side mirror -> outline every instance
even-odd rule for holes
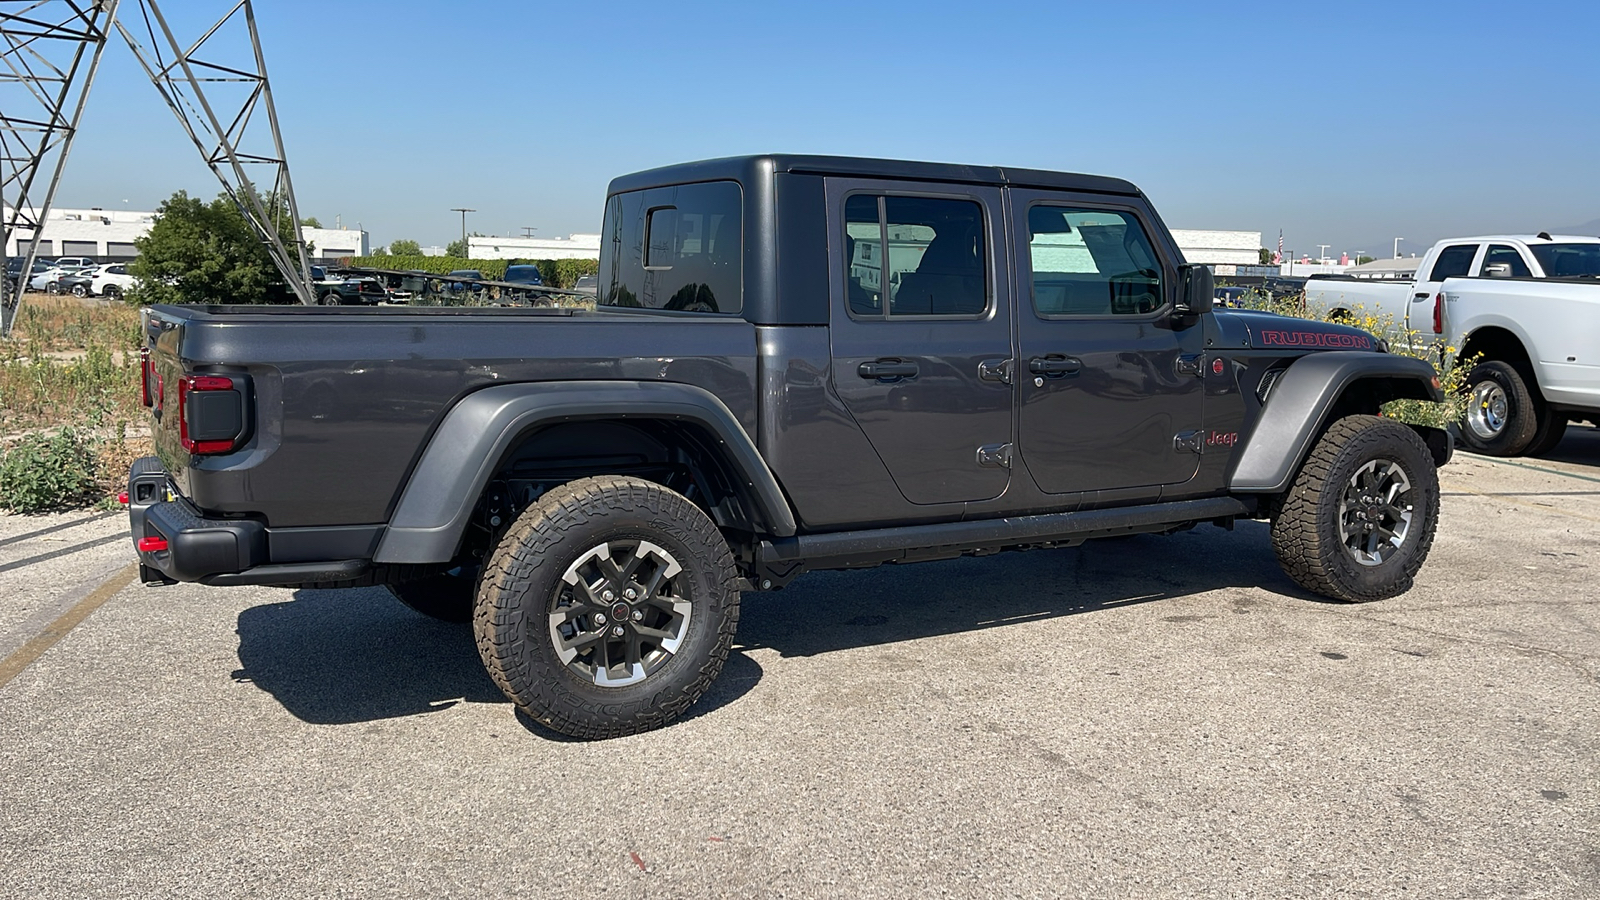
[[[1197,316],[1209,313],[1213,309],[1215,289],[1213,273],[1206,265],[1188,264],[1179,268],[1179,294],[1175,306],[1175,312],[1182,316]]]
[[[1512,276],[1511,265],[1507,263],[1494,263],[1485,265],[1483,269],[1483,273],[1486,277],[1495,278],[1508,278]]]

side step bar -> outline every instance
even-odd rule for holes
[[[1161,531],[1192,526],[1199,522],[1254,516],[1255,503],[1235,497],[1217,497],[1125,507],[830,533],[807,534],[761,542],[756,548],[757,587],[780,587],[806,571],[870,566],[888,562],[908,562],[957,557],[969,553],[1039,545],[1074,545],[1090,538]]]

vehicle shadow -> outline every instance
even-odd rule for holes
[[[231,674],[236,681],[249,682],[273,696],[293,716],[310,724],[342,725],[437,712],[462,702],[510,704],[482,667],[470,626],[439,622],[405,608],[380,587],[338,590],[298,590],[291,600],[252,607],[241,613],[237,622],[240,668]],[[693,717],[708,714],[742,696],[761,679],[761,666],[739,651],[732,652],[720,678],[691,710]],[[544,737],[560,737],[520,715],[517,720]]]
[[[1536,463],[1541,459],[1587,466],[1600,466],[1600,426],[1591,427],[1580,424],[1571,424],[1561,442],[1554,449],[1528,461]]]
[[[1233,533],[1206,526],[1170,537],[1146,536],[1097,541],[1078,548],[1005,554],[851,572],[813,572],[782,591],[745,594],[738,637],[721,676],[679,722],[704,716],[738,700],[760,681],[764,672],[749,652],[769,648],[789,658],[984,629],[1171,599],[1231,586],[1258,586],[1300,599],[1317,600],[1299,589],[1276,567],[1263,522],[1241,522]],[[238,618],[240,668],[232,676],[267,691],[295,717],[312,724],[339,725],[430,713],[464,702],[508,703],[482,668],[470,627],[437,622],[403,607],[381,588],[296,591],[291,600],[248,608]],[[517,718],[529,731],[552,741],[565,739],[518,713]]]
[[[784,656],[809,656],[835,651],[973,631],[1171,599],[1225,587],[1258,586],[1305,602],[1322,600],[1300,589],[1279,569],[1270,547],[1266,522],[1240,522],[1232,533],[1208,526],[1170,536],[1151,535],[1091,541],[1078,548],[1034,551],[850,572],[810,573],[781,591],[745,595],[738,644],[744,650],[772,649]]]

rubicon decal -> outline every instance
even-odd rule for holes
[[[1356,334],[1292,331],[1261,330],[1262,346],[1334,348],[1357,349],[1370,349],[1374,346],[1372,338],[1366,335]]]

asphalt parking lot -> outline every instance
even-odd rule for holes
[[[738,646],[719,682],[685,720],[658,732],[600,743],[568,742],[519,718],[481,670],[468,630],[420,618],[378,590],[318,591],[130,586],[120,516],[0,517],[0,897],[572,896],[705,897],[1148,896],[1595,897],[1600,889],[1600,444],[1600,431],[1577,427],[1551,458],[1499,462],[1461,454],[1443,474],[1443,522],[1429,563],[1409,595],[1367,607],[1325,603],[1300,593],[1274,564],[1262,523],[1023,554],[808,576],[781,593],[746,595]]]

